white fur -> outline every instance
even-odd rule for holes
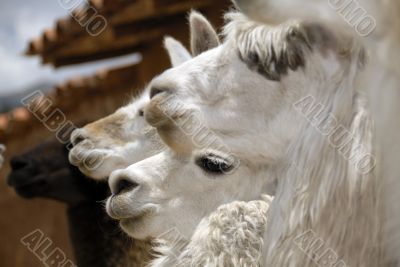
[[[191,42],[191,50],[193,55],[196,56],[204,52],[216,47],[220,44],[218,35],[214,29],[209,21],[202,15],[196,11],[192,11],[189,17],[190,22]]]
[[[299,19],[303,21],[317,21],[325,23],[329,23],[342,30],[354,32],[351,25],[343,19],[342,14],[351,18],[352,14],[348,13],[353,7],[348,5],[351,1],[339,0],[305,0],[301,1],[291,0],[233,0],[234,3],[247,15],[254,20],[271,24],[279,24],[291,19]],[[366,15],[371,15],[372,17],[381,19],[379,9],[381,6],[378,2],[384,2],[388,3],[389,1],[358,0],[353,2],[353,4],[357,4],[367,12]],[[382,25],[378,23],[378,27],[383,29]],[[347,6],[349,8],[342,11],[342,10]]]
[[[169,53],[168,52],[172,65],[173,66],[177,66],[191,59],[192,57],[191,55],[181,43],[175,39],[171,37],[166,37],[164,40],[164,45],[166,49]]]
[[[385,253],[391,262],[392,266],[400,266],[400,259],[399,254],[400,246],[400,213],[398,209],[400,186],[400,168],[398,162],[400,155],[400,146],[399,137],[400,127],[398,116],[400,110],[397,100],[400,95],[399,85],[400,69],[399,59],[400,21],[400,4],[396,1],[380,1],[363,0],[358,1],[377,21],[377,28],[370,36],[360,38],[352,29],[352,34],[367,46],[370,56],[370,60],[359,88],[367,93],[376,126],[377,139],[379,147],[377,154],[378,158],[377,174],[383,191],[382,196],[378,201],[383,205],[385,214],[381,217],[381,224],[384,224],[384,237]],[[244,1],[236,0],[237,4],[252,18],[266,22],[284,20],[288,18],[298,18],[323,22],[331,25],[338,31],[349,31],[348,24],[331,9],[326,3],[328,1],[297,1],[293,0],[279,1],[257,0]]]
[[[381,242],[381,224],[379,220],[382,211],[379,205],[380,188],[374,171],[362,176],[353,165],[341,155],[309,121],[303,118],[292,124],[300,130],[289,143],[281,166],[277,174],[278,184],[275,200],[271,207],[271,214],[266,235],[263,266],[310,266],[311,261],[308,255],[295,246],[293,241],[296,237],[309,230],[315,231],[348,266],[378,266],[382,263],[380,246],[374,247]],[[321,103],[325,108],[318,116],[323,119],[333,114],[339,124],[344,126],[352,132],[355,137],[353,147],[362,144],[368,153],[375,153],[372,137],[372,127],[367,110],[357,89],[357,82],[359,75],[361,48],[354,39],[351,47],[343,46],[348,42],[338,42],[339,50],[346,51],[346,58],[341,59],[341,68],[334,67],[333,61],[327,65],[314,61],[306,67],[304,75],[313,79],[299,80],[304,83],[294,87],[295,78],[300,79],[295,74],[287,77],[287,87],[299,91],[303,96],[312,95],[316,103]],[[238,40],[238,48],[243,43],[247,44],[245,48],[253,51],[261,48],[258,43],[267,38],[258,39],[256,34],[249,34],[249,22],[235,20],[232,28],[235,40]],[[347,223],[340,223],[344,217]],[[256,28],[251,29],[255,32],[260,26]],[[347,38],[346,34],[341,38]],[[266,24],[265,29],[269,28]]]
[[[262,175],[252,171],[252,166],[244,162],[233,174],[217,176],[207,174],[198,166],[194,162],[197,154],[185,157],[176,154],[172,151],[166,151],[132,165],[126,169],[114,171],[111,175],[109,181],[112,193],[116,194],[119,181],[125,179],[141,185],[132,190],[110,197],[107,202],[107,211],[110,216],[121,221],[121,227],[127,234],[136,239],[155,238],[172,229],[176,228],[186,239],[190,239],[196,227],[202,219],[223,204],[232,202],[238,199],[245,201],[259,199],[263,190],[264,179]]]
[[[326,109],[319,115],[324,119],[330,114],[336,117],[339,123],[352,131],[355,137],[352,146],[362,144],[368,152],[374,153],[371,124],[357,86],[363,59],[363,50],[358,41],[345,34],[339,36],[322,28],[317,28],[328,39],[320,37],[321,43],[309,44],[307,38],[293,44],[289,40],[293,32],[301,34],[307,31],[307,25],[298,21],[290,22],[276,26],[269,26],[249,20],[239,14],[232,14],[232,21],[226,28],[226,41],[219,47],[206,52],[179,66],[167,71],[152,81],[149,87],[166,89],[151,100],[146,112],[150,114],[158,112],[155,103],[168,98],[169,118],[180,118],[186,114],[193,115],[198,119],[190,122],[194,125],[201,124],[222,140],[227,150],[212,146],[202,147],[173,136],[180,136],[178,126],[162,119],[157,131],[167,141],[171,150],[133,165],[125,170],[114,172],[110,178],[110,187],[115,194],[120,181],[127,180],[137,184],[135,188],[108,199],[107,210],[110,215],[121,220],[123,229],[133,237],[142,238],[150,236],[155,237],[175,226],[188,240],[192,237],[198,223],[218,206],[236,200],[254,200],[276,180],[278,186],[265,241],[263,266],[309,266],[310,262],[308,255],[299,252],[293,244],[292,239],[308,230],[315,230],[351,266],[378,266],[381,262],[379,247],[381,230],[378,201],[379,189],[374,171],[363,176],[329,144],[324,136],[292,106],[299,100],[310,95]],[[277,69],[272,52],[279,55],[294,54],[290,49],[294,44],[304,58],[305,66],[287,72],[279,82],[269,80],[249,68],[239,57],[252,59],[251,54],[255,52],[264,68]],[[206,174],[202,168],[194,163],[196,158],[206,155],[209,150],[223,154],[230,153],[236,157],[240,163],[234,172],[215,176]],[[185,103],[179,110],[172,110],[177,103]]]
[[[151,267],[216,266],[249,267],[253,267],[260,266],[260,262],[263,243],[263,236],[265,229],[268,216],[268,211],[272,198],[266,195],[263,200],[247,202],[241,202],[237,201],[222,206],[201,221],[192,237],[189,241],[170,243],[160,240],[159,241],[162,246],[156,248],[159,254],[163,255],[150,264]]]

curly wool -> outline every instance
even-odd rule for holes
[[[263,237],[267,221],[269,206],[273,199],[268,196],[264,196],[262,200],[247,202],[241,202],[239,201],[220,206],[217,210],[201,221],[191,239],[183,248],[179,253],[177,250],[177,243],[173,246],[164,245],[157,248],[158,252],[163,255],[152,263],[150,267],[189,266],[204,266],[215,267],[219,266],[242,267],[253,267],[260,266],[259,259],[260,261],[263,244]]]

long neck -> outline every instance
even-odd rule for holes
[[[276,196],[271,208],[271,213],[265,238],[264,266],[312,266],[316,264],[322,266],[381,266],[380,251],[376,247],[381,241],[381,230],[378,182],[371,161],[365,165],[364,156],[373,155],[372,124],[364,102],[355,90],[356,72],[354,66],[343,72],[343,76],[339,83],[327,84],[325,88],[335,86],[334,95],[325,94],[331,90],[322,89],[314,94],[309,105],[299,106],[299,112],[305,112],[304,121],[299,135],[289,147],[285,163],[278,175],[279,182]],[[344,132],[346,139],[339,138]]]
[[[398,204],[400,201],[400,166],[399,162],[400,154],[400,144],[399,140],[400,124],[399,116],[400,112],[400,106],[398,102],[400,98],[400,55],[399,51],[400,37],[400,3],[397,1],[379,1],[383,6],[379,9],[385,19],[382,23],[378,23],[386,32],[380,35],[374,42],[369,43],[371,51],[371,60],[374,64],[370,65],[366,71],[364,88],[366,89],[371,105],[371,110],[376,126],[377,138],[379,145],[381,157],[380,158],[380,175],[383,186],[382,201],[385,208],[386,215],[384,240],[387,257],[400,264],[400,240],[399,236],[400,222],[400,216]]]
[[[146,264],[151,258],[149,252],[151,246],[147,243],[134,240],[130,241],[119,229],[118,224],[107,216],[101,204],[96,202],[87,202],[68,208],[68,217],[70,238],[73,245],[76,262],[77,266],[94,267],[113,267],[146,266]]]

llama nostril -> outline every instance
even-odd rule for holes
[[[127,192],[128,191],[132,190],[140,185],[136,183],[128,180],[126,179],[122,179],[117,182],[115,190],[114,195],[116,195]]]
[[[27,160],[19,157],[15,157],[10,160],[10,163],[12,170],[19,170],[23,169],[28,166],[30,162]]]
[[[73,144],[74,146],[80,143],[86,139],[82,136],[76,136],[78,137],[74,138]]]
[[[154,98],[157,95],[167,91],[167,89],[163,89],[156,87],[152,87],[150,91],[150,99]]]
[[[82,142],[86,139],[87,139],[87,138],[81,130],[75,130],[72,135],[71,140],[73,146],[75,146]]]

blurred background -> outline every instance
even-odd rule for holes
[[[40,266],[44,265],[19,240],[38,228],[73,260],[69,239],[64,205],[53,201],[36,199],[32,200],[21,199],[6,183],[7,176],[10,171],[10,158],[30,149],[50,137],[54,137],[55,133],[50,131],[20,103],[23,98],[38,90],[51,100],[52,109],[40,111],[46,113],[58,108],[63,112],[67,120],[79,126],[87,122],[94,121],[111,113],[121,106],[128,103],[132,96],[136,95],[152,77],[161,72],[169,66],[168,58],[162,47],[162,40],[165,35],[170,35],[188,44],[188,32],[187,13],[192,9],[200,10],[218,27],[223,24],[222,15],[230,6],[230,0],[92,0],[63,1],[49,0],[1,0],[0,6],[0,144],[6,144],[5,163],[0,172],[0,235],[3,241],[0,245],[0,266]]]

